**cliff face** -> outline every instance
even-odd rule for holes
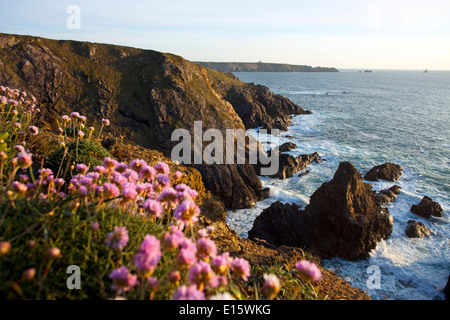
[[[256,63],[247,63],[225,62],[196,62],[199,64],[212,69],[223,72],[339,72],[336,68],[332,67],[315,67],[304,65],[278,64],[280,63],[264,63],[260,62]]]
[[[270,92],[266,87],[243,83],[233,76],[211,70],[171,54],[114,45],[72,41],[60,41],[28,36],[0,34],[0,84],[25,91],[35,96],[40,103],[41,117],[51,128],[56,129],[61,115],[76,111],[90,117],[89,121],[99,126],[102,118],[110,119],[112,125],[106,129],[117,136],[122,135],[127,140],[148,148],[159,150],[169,157],[172,147],[179,142],[170,142],[172,133],[176,128],[183,128],[193,132],[194,121],[202,121],[204,130],[215,128],[223,132],[227,129],[242,129],[261,126],[284,129],[290,123],[289,114],[305,113],[303,109],[285,98]],[[259,180],[251,166],[240,170],[224,165],[214,169],[220,176],[231,175],[230,179],[223,179],[223,185],[217,186],[217,181],[205,181],[205,185],[215,185],[220,195],[233,194],[232,199],[223,199],[231,208],[252,206],[261,190]],[[212,179],[217,175],[204,175],[204,179]],[[232,181],[231,186],[225,181]]]
[[[45,120],[52,126],[56,125],[55,121],[63,112],[77,111],[94,116],[92,120],[107,118],[112,121],[112,130],[141,145],[166,151],[170,148],[169,141],[173,130],[180,127],[192,130],[194,120],[202,120],[205,128],[212,127],[222,130],[228,128],[244,128],[242,122],[230,104],[214,93],[207,78],[204,68],[176,56],[152,51],[109,45],[77,42],[73,41],[57,41],[25,36],[0,35],[0,55],[2,62],[0,69],[0,82],[4,85],[25,90],[31,93],[44,105],[43,111]]]

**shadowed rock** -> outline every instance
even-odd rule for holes
[[[401,191],[401,187],[397,185],[394,185],[388,189],[379,191],[376,196],[376,201],[381,205],[394,201],[400,193]]]
[[[364,177],[365,180],[372,181],[378,181],[379,179],[391,181],[396,181],[400,179],[400,178],[403,174],[403,171],[402,166],[388,162],[381,165],[373,167],[374,168],[370,169]]]
[[[412,206],[410,210],[412,212],[422,217],[427,218],[432,217],[430,216],[442,217],[443,213],[443,210],[441,206],[438,202],[434,202],[432,199],[427,196],[424,196],[420,203],[418,205],[414,204]]]
[[[301,247],[312,251],[324,258],[338,256],[350,260],[362,259],[368,257],[368,253],[373,249],[380,240],[388,238],[392,231],[393,219],[386,208],[382,208],[375,198],[376,193],[372,189],[371,185],[363,182],[362,175],[348,162],[341,162],[332,180],[324,184],[314,192],[310,199],[310,203],[303,211],[296,206],[275,203],[256,218],[252,229],[249,233],[249,237],[255,237],[262,238],[274,245],[279,245],[283,244]]]
[[[411,238],[421,238],[428,237],[431,233],[431,231],[422,223],[417,221],[411,220],[407,221],[407,226],[405,230],[406,235]]]

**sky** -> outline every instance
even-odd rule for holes
[[[442,0],[338,0],[295,0],[220,0],[169,1],[143,0],[19,0],[11,1],[0,0],[3,10],[0,20],[0,33],[34,35],[54,39],[78,40],[122,45],[173,53],[192,61],[265,62],[298,64],[346,69],[373,69],[450,70],[450,1]]]

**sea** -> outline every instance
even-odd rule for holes
[[[285,96],[312,114],[294,116],[288,131],[283,133],[275,140],[256,129],[249,130],[267,149],[289,141],[294,142],[298,147],[288,152],[295,156],[317,152],[327,161],[309,166],[310,173],[301,177],[297,174],[285,180],[261,176],[263,187],[270,187],[270,196],[249,209],[236,210],[227,212],[227,224],[242,237],[247,237],[255,218],[275,201],[306,206],[312,193],[325,182],[331,180],[341,161],[350,161],[363,176],[371,167],[387,162],[393,162],[402,166],[404,174],[398,182],[384,181],[370,182],[376,191],[386,189],[397,183],[402,189],[398,198],[387,206],[394,219],[393,232],[389,238],[378,243],[368,259],[360,261],[349,261],[339,258],[323,260],[323,266],[337,274],[352,285],[365,291],[375,300],[441,300],[445,298],[442,290],[446,285],[450,271],[450,71],[416,71],[374,70],[370,73],[356,70],[341,70],[337,73],[301,73],[239,72],[233,73],[242,81],[265,85],[274,93]],[[443,217],[422,218],[410,212],[411,205],[419,203],[424,195],[440,203],[444,211]],[[406,237],[405,230],[408,220],[414,220],[424,223],[432,232],[432,236],[418,239]]]

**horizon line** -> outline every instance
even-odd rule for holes
[[[93,41],[91,40],[79,40],[63,38],[55,38],[47,36],[27,34],[9,33],[4,32],[0,31],[0,34],[21,36],[27,36],[46,39],[50,40],[61,41],[67,41],[86,42],[95,44],[106,45],[113,45],[132,48],[144,50],[157,51],[155,52],[166,53],[176,55],[181,57],[184,59],[194,63],[199,62],[224,63],[257,63],[280,64],[296,66],[306,66],[328,68],[334,68],[338,70],[362,70],[395,71],[419,71],[424,70],[441,72],[439,71],[450,71],[450,69],[422,68],[388,68],[378,67],[374,68],[368,67],[348,67],[326,66],[316,66],[305,64],[296,63],[278,62],[263,62],[260,60],[255,62],[241,61],[211,61],[188,59],[180,54],[172,52],[164,52],[149,48],[142,47],[134,45],[114,43]]]

